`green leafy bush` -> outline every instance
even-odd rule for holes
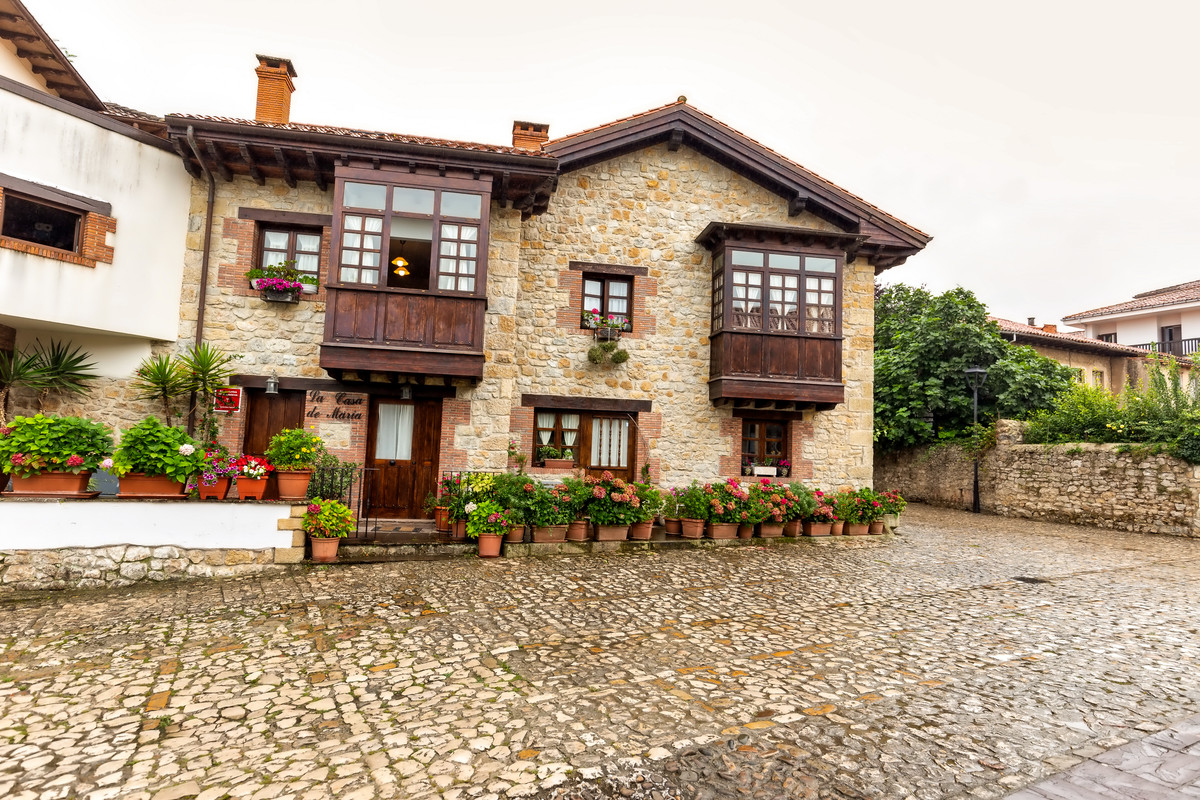
[[[550,488],[539,483],[535,485],[528,503],[526,514],[526,521],[536,527],[544,527],[569,524],[574,518],[574,509],[569,498],[570,491],[560,484]]]
[[[112,452],[113,443],[111,430],[107,426],[77,417],[38,414],[32,417],[17,416],[7,426],[0,426],[0,471],[23,477],[54,471],[78,473],[97,469]]]
[[[167,427],[151,416],[123,433],[119,445],[113,457],[113,472],[119,476],[131,473],[143,473],[149,476],[167,476],[179,482],[186,482],[189,477],[199,472],[203,466],[204,454],[202,447],[181,428]]]
[[[357,522],[350,508],[337,500],[321,499],[310,502],[302,521],[302,527],[306,534],[318,538],[344,538],[356,529]]]
[[[497,501],[488,499],[483,499],[476,502],[468,502],[467,507],[468,515],[466,533],[469,538],[476,539],[481,535],[503,535],[513,528],[518,527],[522,524],[515,516],[511,510],[503,508]]]
[[[281,430],[270,439],[264,455],[279,470],[300,470],[311,469],[325,451],[321,437],[298,428]]]
[[[706,490],[705,486],[694,480],[689,486],[677,493],[678,507],[678,512],[683,519],[707,521],[710,517],[712,509],[710,503],[710,495]]]

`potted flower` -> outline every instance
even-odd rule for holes
[[[785,458],[778,459],[776,466],[778,471],[778,475],[782,477],[788,477],[791,467],[790,461]]]
[[[674,488],[662,491],[660,495],[662,504],[661,512],[666,533],[678,535],[682,531],[679,508],[678,489]]]
[[[762,499],[766,507],[767,516],[759,525],[759,535],[764,538],[782,537],[789,501],[785,495],[786,489],[773,484],[769,478],[761,478],[758,484],[752,488]]]
[[[878,535],[884,532],[883,516],[885,512],[885,508],[882,496],[869,487],[864,487],[857,491],[863,513],[863,517],[868,525],[868,533]]]
[[[803,533],[807,536],[825,536],[831,534],[835,515],[833,507],[825,502],[821,492],[814,492],[814,507],[805,517],[803,521]]]
[[[591,329],[596,339],[602,341],[616,340],[620,338],[621,334],[628,326],[627,320],[613,315],[604,315],[596,308],[583,311],[581,323],[582,327]]]
[[[754,536],[755,528],[769,517],[770,510],[763,495],[752,486],[747,492],[747,498],[739,503],[739,508],[737,513],[738,523],[737,534],[739,539],[749,539]]]
[[[587,520],[588,508],[591,496],[591,492],[582,479],[574,477],[563,477],[561,484],[560,497],[572,510],[571,521],[568,525],[566,536],[568,541],[582,542],[588,540],[590,536],[590,527]]]
[[[867,517],[867,512],[862,499],[855,490],[845,489],[836,494],[834,505],[837,515],[845,524],[845,534],[850,535],[867,535],[869,528]]]
[[[501,540],[511,528],[522,524],[511,509],[505,509],[495,500],[483,499],[477,502],[472,501],[467,504],[468,514],[466,529],[467,537],[478,540],[478,555],[482,558],[494,558],[500,555]]]
[[[260,500],[264,493],[269,473],[274,471],[274,467],[264,458],[248,454],[241,454],[233,463],[236,470],[236,483],[239,500]]]
[[[677,495],[679,511],[681,518],[681,535],[685,538],[699,539],[703,537],[705,526],[711,513],[710,498],[711,486],[702,485],[697,481],[693,480],[691,484]]]
[[[754,473],[754,463],[752,459],[744,456],[742,466],[742,472],[743,476],[752,476]]]
[[[171,498],[183,496],[188,478],[199,472],[203,465],[204,454],[199,444],[181,428],[166,426],[152,416],[124,432],[114,455],[112,471],[120,478],[120,497]]]
[[[573,451],[569,448],[560,449],[550,445],[542,445],[537,448],[538,458],[544,467],[550,469],[570,469],[574,467],[574,462]]]
[[[112,450],[112,434],[106,426],[77,417],[38,414],[32,417],[16,416],[8,425],[0,426],[0,471],[13,477],[13,494],[34,494],[67,497],[94,497],[86,489],[92,471],[104,465]]]
[[[568,524],[573,521],[574,509],[570,501],[569,492],[562,484],[549,488],[537,483],[532,493],[527,512],[529,524],[533,527],[532,535],[534,543],[554,543],[565,542]]]
[[[907,506],[907,502],[897,491],[884,491],[880,496],[883,507],[883,521],[885,530],[894,534],[899,526],[900,515]]]
[[[320,437],[298,428],[282,430],[271,438],[265,453],[266,457],[275,467],[280,500],[296,502],[305,500],[312,474],[312,466],[324,451],[324,446]]]
[[[723,483],[711,488],[710,498],[710,513],[708,529],[709,537],[715,539],[732,539],[736,537],[742,511],[750,496],[749,492],[733,477]]]
[[[310,501],[302,520],[302,528],[309,538],[314,562],[327,563],[336,561],[338,548],[341,539],[346,537],[356,528],[357,522],[350,508],[338,501],[318,498]]]
[[[633,484],[638,503],[635,523],[630,526],[630,538],[637,540],[648,540],[652,538],[654,518],[664,506],[663,493],[647,482]]]
[[[463,541],[466,537],[466,522],[468,515],[465,507],[469,500],[467,496],[467,487],[463,482],[462,474],[451,474],[440,479],[438,487],[441,502],[445,504],[448,525],[452,541]]]
[[[235,459],[218,449],[213,449],[205,451],[201,468],[198,479],[192,486],[197,490],[199,499],[211,499],[224,500],[229,492],[233,479],[239,472]]]
[[[616,478],[608,471],[604,471],[601,478],[587,477],[583,479],[585,486],[590,487],[591,491],[588,507],[589,518],[595,527],[596,541],[620,541],[628,538],[629,527],[639,519],[640,500],[637,496],[635,487],[622,479]]]
[[[280,263],[252,269],[246,272],[245,276],[250,282],[251,287],[260,291],[261,297],[269,302],[297,303],[301,291],[308,295],[317,292],[317,281],[315,276],[301,273],[295,269],[293,259]]]
[[[449,513],[448,503],[445,497],[440,496],[436,491],[431,491],[427,495],[423,503],[423,508],[425,512],[433,515],[435,522],[435,528],[440,533],[450,532]]]
[[[784,536],[797,537],[801,534],[804,521],[817,505],[816,499],[811,489],[800,483],[792,483],[787,488],[785,496],[789,503],[786,509]]]

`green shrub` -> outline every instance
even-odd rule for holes
[[[1120,400],[1105,388],[1074,384],[1057,398],[1051,409],[1036,411],[1030,416],[1025,433],[1025,442],[1049,444],[1080,441],[1097,442],[1127,441],[1128,433]]]
[[[345,505],[335,500],[321,499],[310,503],[302,522],[302,527],[306,534],[319,538],[346,538],[356,527],[356,520],[351,510]]]
[[[94,470],[111,454],[113,445],[111,431],[106,426],[77,417],[38,414],[32,417],[17,416],[6,426],[0,426],[0,471],[24,477],[52,471],[80,472]]]
[[[119,476],[129,473],[143,473],[149,476],[167,476],[179,482],[186,482],[188,478],[202,469],[205,454],[200,444],[190,437],[184,429],[166,426],[151,416],[124,433],[113,459],[113,472]]]
[[[321,437],[298,428],[283,430],[271,437],[264,455],[278,470],[300,470],[311,469],[325,451]]]

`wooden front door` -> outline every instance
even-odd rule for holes
[[[441,400],[404,401],[385,398],[372,398],[367,459],[369,482],[367,499],[372,517],[412,519],[428,517],[422,508],[425,496],[436,488],[441,424]]]
[[[305,391],[281,390],[275,395],[266,394],[263,389],[247,389],[245,394],[246,412],[246,426],[243,444],[243,452],[259,456],[264,454],[271,437],[285,429],[303,427]],[[264,500],[277,500],[279,496],[274,473],[270,473],[263,496]]]

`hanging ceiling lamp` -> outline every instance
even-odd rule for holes
[[[399,276],[406,276],[410,274],[408,268],[409,262],[401,256],[397,257],[390,262],[397,268],[392,271]]]

